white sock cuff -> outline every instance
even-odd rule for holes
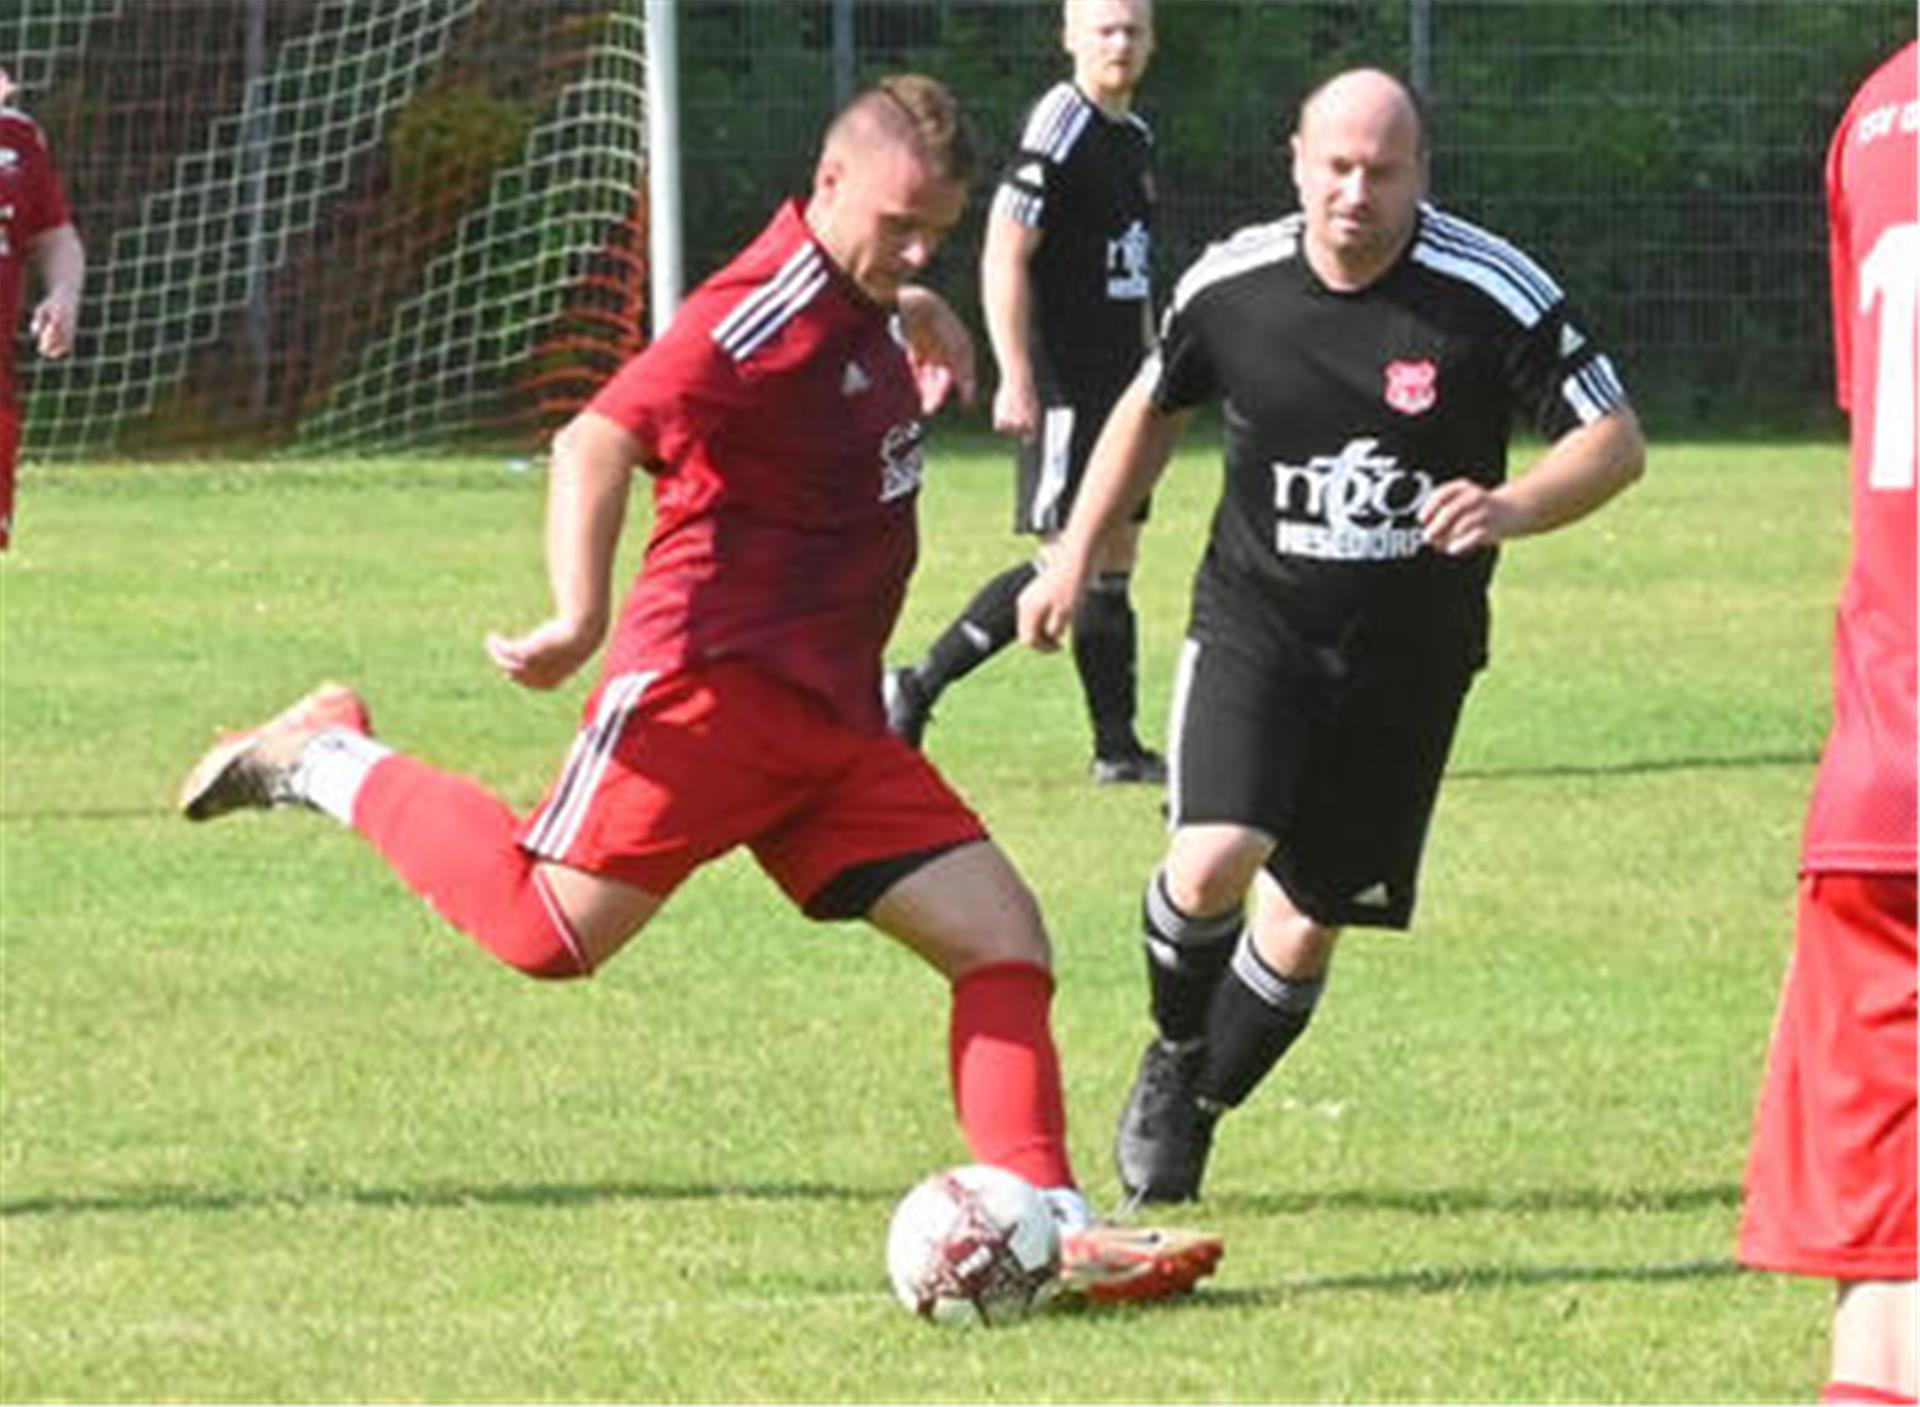
[[[301,752],[293,781],[295,791],[310,805],[346,825],[352,826],[354,805],[367,776],[376,764],[393,753],[392,749],[367,735],[344,727],[332,727],[316,735]]]
[[[1040,1189],[1041,1197],[1048,1207],[1061,1233],[1071,1233],[1083,1230],[1094,1222],[1095,1216],[1084,1195],[1075,1187],[1052,1187]]]

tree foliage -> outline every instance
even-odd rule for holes
[[[1424,0],[1436,199],[1520,243],[1554,271],[1615,349],[1641,405],[1678,422],[1748,423],[1830,415],[1820,173],[1826,138],[1853,88],[1881,55],[1914,34],[1908,0]],[[1161,287],[1214,237],[1292,207],[1285,144],[1300,97],[1323,76],[1360,62],[1412,71],[1421,0],[1159,0],[1159,51],[1138,102],[1156,130]],[[833,105],[834,4],[705,0],[683,8],[681,46],[689,275],[711,271],[765,220],[775,193],[803,193],[820,132]],[[1043,86],[1066,73],[1057,0],[860,0],[848,7],[857,81],[914,68],[946,79],[963,97],[997,156],[1007,154],[1023,112]],[[954,240],[937,281],[971,313],[979,235],[977,217]]]

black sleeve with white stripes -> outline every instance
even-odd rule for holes
[[[1509,383],[1517,406],[1539,433],[1550,440],[1597,420],[1628,403],[1626,392],[1610,358],[1598,347],[1569,303],[1562,300],[1519,338],[1509,363]]]
[[[1046,218],[1048,194],[1057,174],[1091,119],[1091,107],[1070,83],[1060,83],[1043,95],[1030,111],[1023,128],[1019,149],[1003,176],[995,198],[995,212],[1033,229],[1043,226]]]
[[[1524,251],[1475,224],[1430,205],[1424,205],[1412,256],[1416,262],[1479,290],[1502,309],[1513,325],[1515,338],[1504,361],[1509,393],[1515,405],[1550,439],[1598,419],[1626,403],[1626,392],[1610,361],[1572,311],[1557,281]]]

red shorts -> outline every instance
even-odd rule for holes
[[[22,419],[18,407],[0,404],[0,550],[5,550],[10,544],[15,497],[15,486],[18,451],[22,434]]]
[[[795,903],[820,917],[852,917],[815,906],[831,882],[867,869],[986,838],[985,827],[921,754],[893,735],[852,730],[815,696],[748,664],[727,662],[660,673],[629,673],[605,679],[587,703],[583,725],[555,788],[523,826],[519,843],[532,855],[626,882],[665,898],[696,868],[743,843]]]
[[[1845,1280],[1910,1280],[1916,1277],[1916,984],[1916,884],[1914,875],[1831,873],[1802,876],[1794,956],[1782,996],[1755,1125],[1739,1244],[1740,1259],[1749,1266]]]

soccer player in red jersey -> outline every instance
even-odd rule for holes
[[[40,128],[24,113],[9,106],[14,85],[9,75],[0,69],[0,552],[10,546],[22,415],[16,379],[14,340],[30,264],[42,285],[42,295],[32,312],[31,329],[39,355],[53,360],[68,355],[72,347],[85,268],[85,254],[54,163]]]
[[[1916,1390],[1916,759],[1916,335],[1920,317],[1920,213],[1916,209],[1916,134],[1920,127],[1915,44],[1910,43],[1873,74],[1855,96],[1832,141],[1826,171],[1839,403],[1850,412],[1853,557],[1838,609],[1833,671],[1834,719],[1811,800],[1802,850],[1796,938],[1756,1117],[1739,1251],[1746,1265],[1836,1280],[1832,1368],[1822,1402],[1914,1402]]]
[[[957,1114],[975,1160],[1009,1169],[1043,1190],[1063,1221],[1067,1285],[1097,1299],[1150,1299],[1186,1290],[1218,1262],[1217,1238],[1095,1224],[1069,1168],[1059,1064],[1050,1028],[1051,954],[1036,902],[980,822],[921,755],[886,729],[880,662],[914,563],[924,416],[954,383],[971,393],[971,342],[943,301],[910,285],[963,214],[973,142],[950,94],[934,80],[906,74],[858,96],[830,125],[807,201],[786,203],[756,240],[691,296],[662,337],[620,371],[554,441],[546,545],[554,614],[529,632],[489,638],[491,658],[516,683],[543,690],[570,678],[613,632],[582,728],[548,798],[524,820],[474,782],[430,768],[375,741],[358,695],[327,685],[262,727],[222,740],[189,775],[180,802],[192,820],[246,806],[309,805],[355,826],[444,917],[507,963],[542,979],[588,976],[645,926],[692,870],[742,844],[809,917],[865,920],[919,954],[951,982],[950,1067]],[[656,514],[641,573],[613,622],[609,582],[634,467],[652,476]]]

